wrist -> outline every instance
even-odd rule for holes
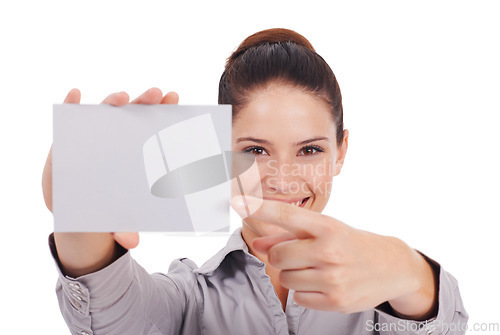
[[[116,243],[111,235],[107,233],[60,233],[54,233],[55,248],[60,266],[63,273],[74,278],[98,271],[110,264],[118,257]]]
[[[412,248],[408,247],[410,261],[408,262],[410,271],[408,282],[411,287],[409,293],[388,301],[396,315],[401,318],[422,321],[427,320],[437,315],[438,307],[438,275],[422,255]]]

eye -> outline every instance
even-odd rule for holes
[[[299,155],[305,155],[305,156],[317,154],[319,152],[324,152],[324,151],[321,147],[314,145],[304,146],[299,152]],[[303,154],[300,154],[301,153]]]
[[[262,147],[257,146],[253,146],[248,148],[243,149],[243,152],[246,153],[251,153],[257,156],[267,154],[268,156],[268,154],[264,148]]]

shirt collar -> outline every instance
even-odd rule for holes
[[[244,252],[247,259],[251,260],[252,263],[260,265],[265,264],[254,256],[249,253],[248,247],[241,234],[242,227],[238,227],[232,234],[229,238],[226,246],[222,249],[216,254],[197,269],[193,270],[193,272],[205,275],[212,275],[215,270],[219,267],[229,253],[239,250]]]

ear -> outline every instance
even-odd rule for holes
[[[343,139],[342,143],[339,147],[338,145],[337,157],[334,168],[334,176],[337,176],[341,171],[343,165],[347,150],[348,146],[348,142],[349,132],[347,129],[344,129],[343,134]]]

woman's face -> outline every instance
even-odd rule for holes
[[[232,136],[232,151],[243,152],[255,156],[258,173],[253,172],[241,176],[241,183],[245,194],[268,199],[283,201],[318,212],[324,210],[330,195],[332,178],[340,172],[347,148],[348,132],[344,130],[344,139],[342,145],[338,146],[336,140],[336,129],[328,105],[322,100],[310,93],[306,93],[294,87],[272,84],[266,88],[252,94],[248,102],[233,121]],[[282,232],[281,228],[248,218],[243,226],[244,230],[250,228],[258,237]]]

